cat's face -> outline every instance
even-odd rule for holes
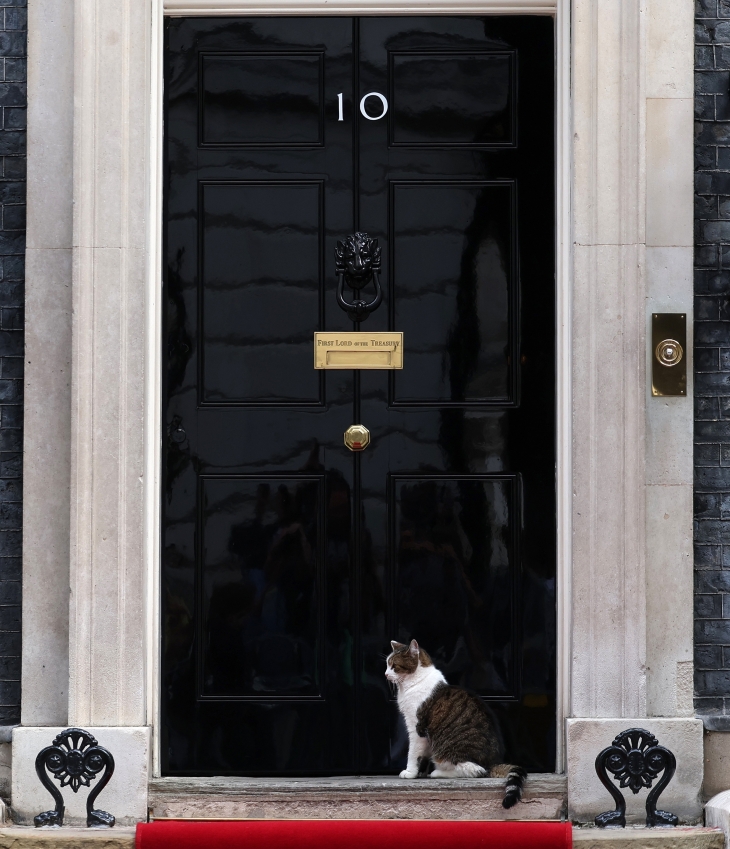
[[[385,677],[393,683],[398,684],[411,675],[421,666],[431,665],[431,660],[427,653],[420,648],[415,639],[408,645],[391,640],[392,651],[386,661]]]

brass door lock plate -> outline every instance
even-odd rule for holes
[[[651,347],[652,359],[652,396],[686,396],[687,386],[686,314],[672,313],[652,313]]]
[[[370,432],[364,425],[356,424],[351,426],[344,432],[344,443],[346,447],[352,451],[362,451],[370,444]]]

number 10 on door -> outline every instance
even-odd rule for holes
[[[360,112],[366,119],[374,121],[382,119],[386,114],[388,110],[388,103],[385,96],[378,92],[371,92],[364,95],[360,102]],[[369,115],[366,111],[365,107],[367,100],[373,96],[381,101],[382,109],[381,114],[376,116]],[[343,93],[338,93],[338,121],[344,121],[344,114]]]

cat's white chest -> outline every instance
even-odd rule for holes
[[[408,731],[413,732],[417,723],[417,713],[420,706],[431,694],[436,686],[441,683],[445,683],[445,677],[434,667],[425,668],[421,667],[411,677],[398,688],[397,702],[400,711],[404,718]]]
[[[417,711],[423,699],[417,700],[413,697],[415,694],[408,693],[404,695],[400,691],[398,694],[398,707],[406,722],[407,727],[409,731],[415,727],[416,723],[416,717]]]

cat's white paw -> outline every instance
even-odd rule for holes
[[[487,772],[483,767],[476,763],[467,761],[455,765],[454,773],[456,777],[473,778],[481,778],[487,776]]]
[[[454,771],[447,771],[436,769],[430,773],[429,778],[454,778]]]
[[[403,779],[415,779],[419,773],[417,771],[413,771],[405,769],[400,772],[399,777]]]

